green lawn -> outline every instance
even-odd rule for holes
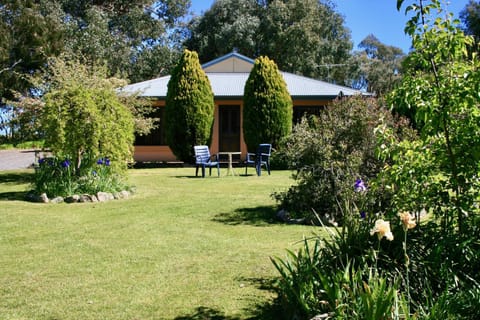
[[[132,199],[90,204],[34,204],[21,200],[29,187],[28,180],[32,175],[32,171],[0,172],[0,319],[274,319],[274,309],[269,307],[276,296],[271,289],[272,279],[277,275],[270,260],[270,256],[285,256],[285,250],[301,246],[297,242],[314,231],[311,227],[280,224],[275,222],[275,202],[270,196],[273,191],[285,190],[293,182],[288,171],[273,171],[272,175],[194,178],[194,168],[160,168],[130,170],[130,182],[137,187]]]

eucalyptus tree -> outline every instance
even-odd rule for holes
[[[464,25],[463,29],[466,34],[473,35],[478,43],[480,42],[480,1],[469,0],[468,4],[465,7],[460,13],[460,18]]]
[[[256,0],[218,0],[213,3],[212,7],[201,16],[195,17],[189,24],[190,33],[188,38],[185,43],[185,46],[198,52],[200,60],[205,62],[216,58],[227,53],[237,50],[241,53],[248,56],[255,57],[258,53],[260,14],[261,7]]]
[[[346,62],[350,56],[350,52],[353,46],[349,30],[344,25],[344,18],[335,11],[335,6],[331,1],[305,0],[278,0],[269,2],[263,13],[260,28],[261,32],[260,47],[261,54],[266,55],[275,61],[281,70],[344,84],[347,77],[345,73],[347,68]]]
[[[357,76],[357,85],[376,95],[383,95],[389,93],[401,79],[402,62],[406,56],[401,49],[397,47],[384,44],[373,35],[369,35],[361,41],[358,47],[363,50],[354,53],[359,65],[359,72]]]
[[[199,51],[200,61],[208,61],[236,49],[241,53],[254,58],[264,55],[273,59],[281,70],[302,74],[307,76],[335,81],[344,84],[348,67],[346,62],[350,55],[352,44],[349,31],[344,27],[344,21],[342,16],[336,12],[334,4],[328,0],[276,0],[272,1],[248,0],[217,0],[202,16],[194,18],[189,25],[190,34],[185,44],[189,49]]]

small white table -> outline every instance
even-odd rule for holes
[[[218,155],[228,155],[228,163],[227,176],[230,175],[235,176],[235,172],[233,168],[232,160],[232,156],[235,155],[241,155],[241,152],[237,152],[239,151],[235,152],[218,152]]]

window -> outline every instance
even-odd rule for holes
[[[156,124],[156,128],[150,131],[149,135],[141,135],[143,136],[136,135],[135,140],[135,145],[151,146],[158,145],[166,145],[165,130],[164,107],[158,107],[155,111],[151,113],[151,117],[160,119]]]

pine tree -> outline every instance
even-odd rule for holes
[[[271,143],[273,147],[277,146],[281,139],[286,136],[291,132],[293,107],[291,98],[288,92],[285,82],[274,61],[262,56],[257,59],[246,83],[244,91],[243,126],[244,138],[250,152],[255,150],[260,143]]]
[[[200,65],[197,53],[193,51],[185,50],[179,62],[173,71],[168,86],[165,114],[166,132],[167,143],[176,157],[180,160],[187,162],[192,162],[193,158],[193,145],[209,145],[211,141],[212,129],[214,118],[214,97],[209,80]]]

